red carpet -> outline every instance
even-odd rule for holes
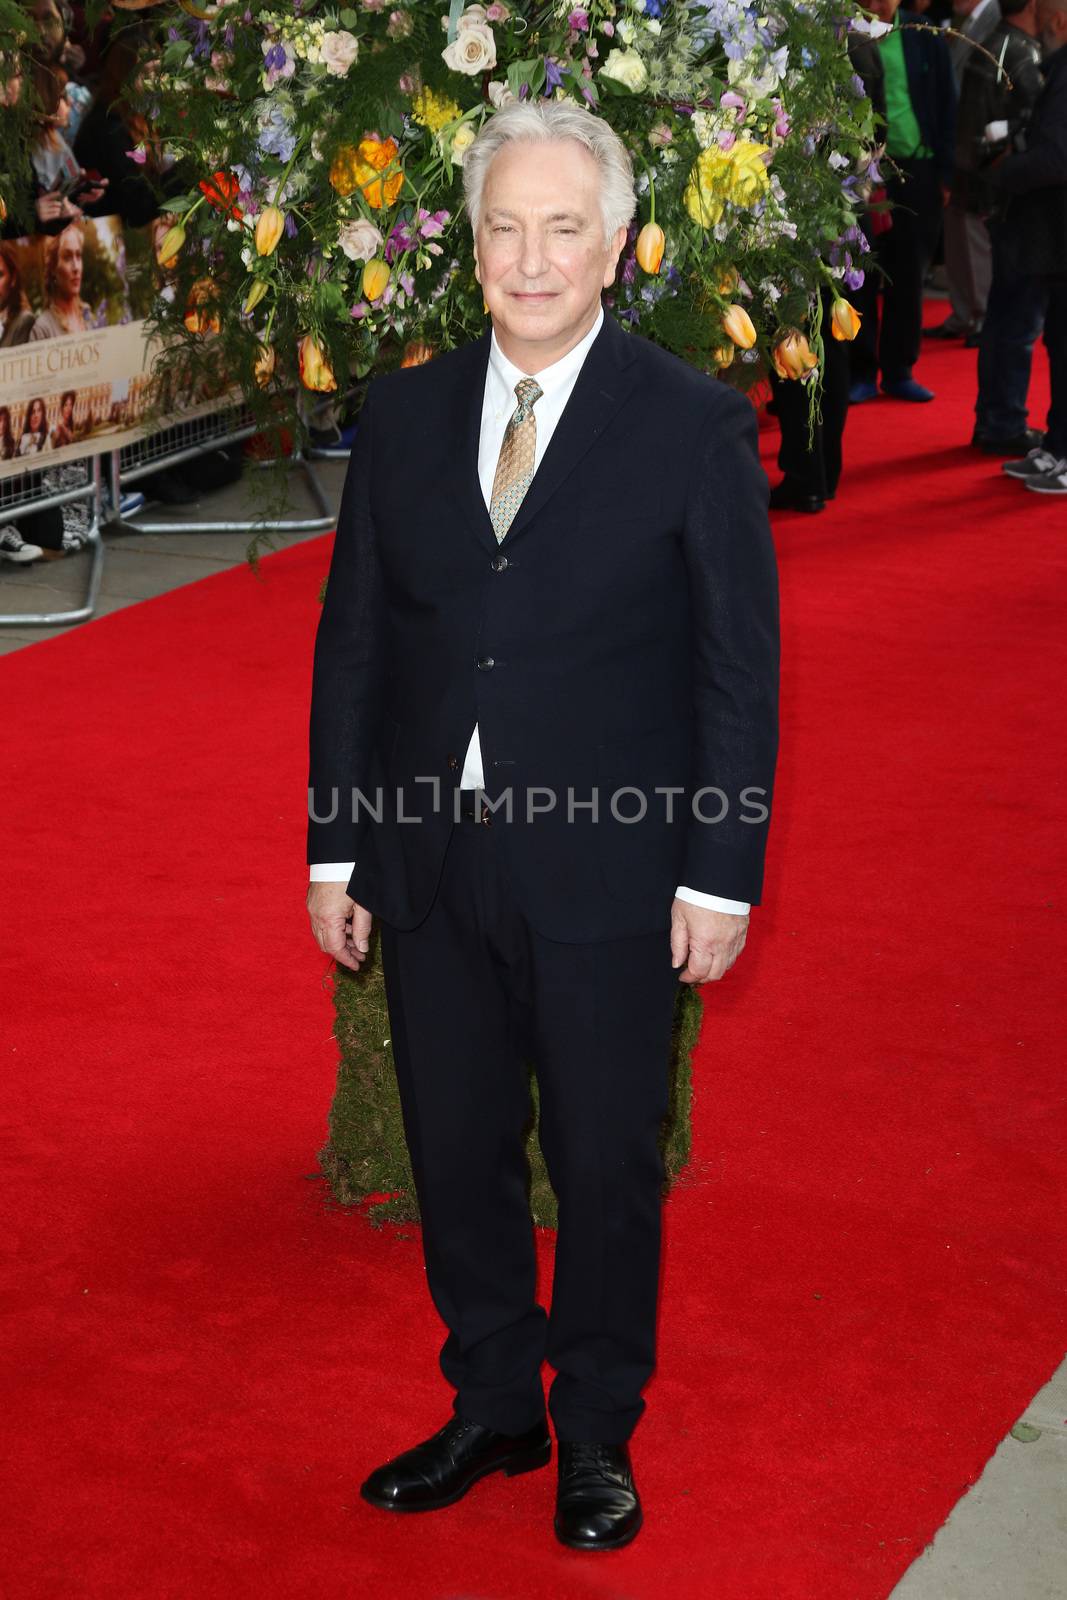
[[[955,348],[926,355],[920,372],[940,393],[928,408],[877,401],[851,417],[843,491],[823,517],[780,519],[786,671],[783,770],[766,900],[740,968],[712,995],[697,1068],[696,1161],[668,1209],[661,1367],[635,1447],[648,1524],[632,1550],[596,1559],[559,1551],[551,1536],[552,1473],[484,1483],[462,1504],[428,1519],[389,1519],[359,1502],[357,1482],[378,1459],[439,1424],[447,1408],[417,1242],[329,1206],[314,1167],[336,1068],[326,970],[305,929],[302,825],[305,710],[316,596],[330,548],[324,539],[147,602],[3,660],[6,866],[3,892],[4,1282],[0,1586],[5,1597],[371,1597],[375,1600],[870,1600],[887,1595],[1065,1352],[1063,1073],[1054,1031],[1062,962],[1060,761],[1065,667],[1057,606],[1067,506],[1029,494],[965,448],[973,356]]]

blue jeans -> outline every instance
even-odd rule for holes
[[[1047,281],[1019,273],[1011,263],[1006,246],[1002,222],[991,224],[993,268],[991,285],[981,337],[978,360],[978,395],[976,403],[976,433],[985,439],[1004,440],[1022,436],[1028,425],[1027,399],[1031,373],[1033,347],[1043,328],[1048,298]]]

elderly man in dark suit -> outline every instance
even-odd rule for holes
[[[464,158],[464,182],[480,281],[493,325],[479,342],[371,385],[349,471],[316,647],[311,728],[308,912],[320,946],[354,969],[365,959],[373,914],[378,916],[397,1074],[422,1219],[428,1286],[448,1331],[440,1365],[456,1392],[453,1416],[436,1434],[371,1473],[361,1492],[379,1508],[415,1511],[450,1505],[486,1474],[537,1469],[551,1457],[540,1367],[555,1368],[549,1406],[560,1446],[556,1535],[574,1548],[617,1548],[636,1536],[642,1516],[627,1448],[654,1363],[662,1174],[659,1146],[676,984],[721,978],[741,951],[760,882],[776,750],[776,582],[753,413],[742,396],[622,328],[602,309],[635,207],[631,163],[617,135],[597,117],[567,104],[537,103],[497,111]],[[538,1074],[542,1144],[560,1208],[551,1312],[538,1305],[523,1142],[529,1060]]]

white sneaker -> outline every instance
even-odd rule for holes
[[[1024,481],[1042,477],[1052,472],[1060,466],[1059,460],[1042,447],[1038,446],[1030,450],[1024,458],[1002,463],[1002,471],[1010,477]]]
[[[42,547],[25,542],[15,526],[7,525],[0,529],[0,558],[18,564],[26,564],[40,559],[44,553]]]
[[[1067,495],[1067,458],[1054,463],[1053,469],[1038,476],[1031,476],[1025,480],[1025,485],[1028,489],[1045,494]]]

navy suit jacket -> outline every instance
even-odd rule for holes
[[[777,635],[776,573],[754,412],[747,399],[606,317],[515,520],[498,546],[480,489],[477,459],[489,336],[418,367],[380,377],[369,388],[348,473],[315,651],[309,786],[308,861],[356,860],[348,893],[397,928],[415,927],[432,904],[452,823],[454,795],[471,729],[478,723],[488,794],[511,802],[494,816],[514,893],[530,922],[548,938],[585,943],[666,928],[676,885],[758,902],[776,753]]]

